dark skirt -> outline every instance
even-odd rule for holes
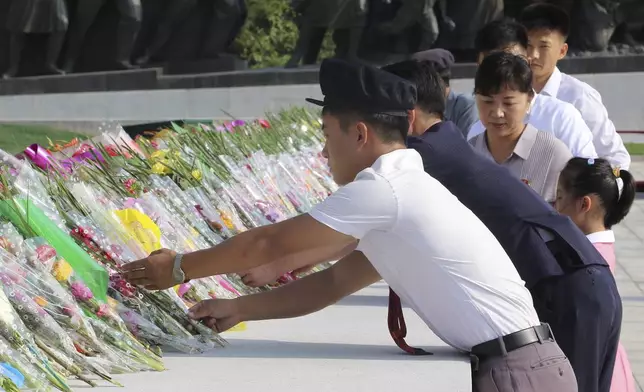
[[[65,0],[12,0],[8,15],[6,27],[9,31],[27,33],[49,33],[66,31],[68,26],[68,14]]]

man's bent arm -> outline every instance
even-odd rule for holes
[[[274,270],[277,275],[282,275],[286,273],[307,267],[312,267],[322,263],[340,260],[356,249],[357,241],[346,246],[339,247],[335,246],[312,250],[308,250],[304,252],[277,260],[270,265]]]
[[[330,258],[341,248],[348,246],[355,242],[355,238],[338,232],[319,222],[306,213],[299,216],[274,224],[253,229],[239,234],[214,247],[184,255],[182,263],[182,267],[187,279],[195,279],[214,275],[241,272],[265,264],[290,257],[312,249],[321,250],[320,258]]]
[[[333,304],[345,297],[380,280],[381,279],[378,273],[362,252],[354,251],[327,269],[268,292],[245,296],[236,299],[242,320],[249,321],[298,317],[315,312]]]

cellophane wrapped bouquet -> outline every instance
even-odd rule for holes
[[[244,285],[236,273],[194,280],[167,290],[151,291],[130,285],[119,275],[120,266],[144,257],[164,247],[185,253],[209,248],[246,230],[274,223],[304,213],[337,189],[320,154],[322,147],[316,114],[295,109],[252,122],[235,120],[223,123],[176,125],[160,132],[152,139],[127,140],[121,129],[116,137],[103,132],[99,140],[77,141],[48,149],[33,144],[24,152],[28,159],[22,160],[0,151],[0,348],[0,363],[5,362],[22,380],[0,370],[0,386],[17,387],[14,381],[34,390],[69,390],[67,378],[77,378],[90,385],[105,381],[118,385],[111,374],[163,370],[161,347],[168,347],[194,355],[227,345],[225,340],[210,328],[187,317],[189,307],[203,300],[214,298],[233,298],[270,289],[301,277],[289,272],[268,287],[252,288]]]

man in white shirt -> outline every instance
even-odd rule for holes
[[[560,72],[556,65],[567,53],[568,47],[566,43],[570,26],[569,18],[565,11],[557,6],[545,3],[538,3],[525,8],[518,20],[528,29],[529,45],[528,54],[534,74],[534,87],[540,95],[554,97],[573,105],[580,113],[593,134],[593,143],[599,156],[610,161],[612,165],[628,170],[631,160],[620,135],[616,131],[615,126],[609,118],[601,97],[600,93],[589,85],[567,74]]]
[[[390,286],[425,322],[434,333],[451,346],[474,355],[480,360],[474,378],[475,390],[482,392],[502,390],[557,392],[578,391],[575,377],[569,362],[555,341],[548,326],[540,324],[530,295],[513,264],[497,240],[481,221],[441,184],[425,173],[421,156],[405,145],[410,113],[416,102],[416,88],[410,82],[372,66],[351,64],[338,60],[324,60],[320,72],[320,84],[325,101],[308,100],[323,106],[323,128],[326,139],[324,152],[336,182],[343,186],[309,213],[278,223],[246,231],[210,249],[183,255],[167,250],[156,252],[147,258],[124,266],[124,277],[133,283],[151,289],[164,289],[189,279],[245,270],[308,251],[319,250],[321,258],[334,256],[339,250],[357,243],[357,247],[349,248],[344,257],[328,269],[271,291],[230,300],[204,301],[191,309],[190,316],[221,332],[241,321],[296,317],[319,310],[383,278]],[[403,333],[393,336],[402,349]]]
[[[570,150],[573,156],[589,158],[596,158],[597,154],[594,147],[592,134],[579,112],[570,104],[549,96],[535,94],[529,112],[526,116],[525,121],[540,131],[553,133],[557,139],[561,140]],[[498,51],[506,51],[513,54],[525,57],[527,56],[528,39],[527,32],[523,26],[513,21],[507,20],[501,20],[492,22],[483,27],[477,34],[476,41],[476,48],[479,54],[478,63],[490,53]],[[468,139],[472,139],[486,130],[478,120],[469,130]]]

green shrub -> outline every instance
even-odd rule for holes
[[[290,5],[290,0],[247,0],[248,18],[244,27],[237,40],[242,55],[253,68],[261,68],[282,66],[287,62],[293,51],[298,37],[298,29],[294,21],[295,14]],[[330,32],[327,32],[319,57],[324,58],[332,56],[333,52],[333,44],[330,38]]]

